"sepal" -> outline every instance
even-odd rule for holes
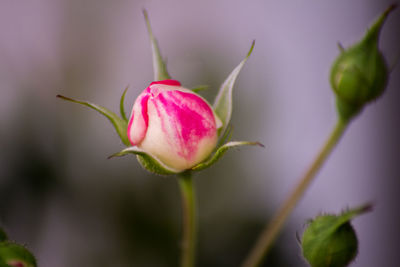
[[[127,86],[124,91],[121,97],[120,102],[120,111],[121,117],[127,124],[128,122],[128,118],[126,116],[124,105],[125,96],[127,91],[129,87],[130,86]]]
[[[167,68],[165,62],[162,57],[157,41],[153,34],[152,30],[148,16],[147,10],[143,10],[143,12],[145,19],[151,44],[152,49],[153,65],[154,75],[154,79],[155,81],[166,80],[171,79],[171,78],[167,70]]]
[[[197,94],[202,91],[209,89],[209,86],[207,85],[200,85],[198,86],[197,86],[191,89],[193,92]]]
[[[258,142],[240,141],[231,141],[219,147],[213,155],[207,160],[193,167],[192,168],[191,170],[195,171],[199,171],[207,168],[214,164],[230,149],[235,147],[246,146],[253,146],[257,145],[263,147],[265,146]]]
[[[154,156],[147,153],[141,149],[136,146],[131,146],[116,153],[108,157],[109,158],[118,157],[123,156],[129,154],[134,154],[136,155],[138,160],[143,167],[149,171],[156,174],[163,175],[171,175],[181,173],[167,166]]]
[[[240,63],[230,74],[221,86],[215,100],[213,105],[213,109],[222,122],[223,126],[218,131],[219,135],[223,135],[230,121],[232,112],[232,95],[233,87],[237,77],[239,74],[245,63],[251,54],[255,45],[255,41],[253,41],[250,49],[246,57]]]
[[[127,146],[131,146],[129,140],[127,136],[127,122],[123,119],[121,118],[113,112],[105,108],[95,104],[85,101],[78,100],[67,97],[61,95],[57,95],[57,97],[67,101],[80,104],[91,108],[97,111],[101,114],[108,118],[113,125],[122,142]],[[122,101],[123,103],[123,99],[124,95],[123,93]]]

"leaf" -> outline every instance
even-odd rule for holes
[[[247,55],[243,61],[234,69],[223,83],[220,88],[213,105],[214,110],[224,125],[219,129],[219,135],[224,133],[230,121],[232,112],[232,95],[233,87],[237,77],[245,63],[251,54],[255,44],[255,41],[253,41],[250,49]]]
[[[192,170],[197,171],[199,171],[209,167],[214,164],[230,149],[236,147],[250,145],[252,146],[257,145],[263,147],[264,147],[261,143],[257,142],[241,141],[233,141],[227,143],[222,146],[219,147],[212,157],[208,159],[208,160],[197,165],[192,168]]]
[[[143,12],[145,19],[148,32],[149,35],[152,48],[153,63],[154,75],[154,80],[157,81],[171,79],[171,78],[167,70],[166,64],[165,63],[163,59],[156,39],[153,34],[150,23],[147,11],[143,9]]]
[[[121,97],[120,104],[120,113],[123,120],[127,123],[128,123],[128,120],[125,113],[124,102],[126,93],[129,87],[130,86],[127,86],[124,91]]]
[[[77,100],[60,95],[57,95],[57,97],[67,101],[80,104],[91,108],[97,111],[103,115],[108,118],[113,125],[122,142],[127,146],[131,146],[129,140],[127,136],[127,123],[113,112],[105,108],[89,102],[78,100]]]
[[[170,175],[180,173],[179,171],[174,170],[174,169],[167,166],[154,156],[144,151],[136,146],[132,146],[127,148],[108,157],[109,158],[118,157],[123,156],[129,154],[133,154],[137,155],[138,160],[144,168],[153,173],[159,174],[162,175]]]

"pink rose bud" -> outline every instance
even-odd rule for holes
[[[201,97],[188,89],[181,87],[180,81],[172,80],[165,80],[161,81],[152,82],[138,97],[134,103],[127,130],[129,140],[133,146],[137,146],[146,152],[159,160],[167,166],[177,171],[182,171],[191,168],[206,159],[216,146],[218,138],[217,130],[221,125],[220,121],[209,104]]]

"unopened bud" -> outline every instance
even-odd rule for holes
[[[151,83],[139,96],[135,102],[127,129],[127,135],[132,145],[141,148],[146,152],[156,157],[167,166],[181,172],[192,167],[206,159],[211,153],[217,144],[218,136],[218,128],[221,127],[221,123],[211,107],[203,98],[191,91],[182,87],[178,81],[174,80],[164,80]]]
[[[356,257],[358,248],[358,243],[356,234],[349,221],[356,216],[372,209],[370,205],[367,205],[362,207],[344,212],[340,215],[325,215],[319,216],[310,222],[302,237],[302,248],[304,257],[312,267],[345,267]]]
[[[0,266],[6,265],[4,266],[21,267],[35,267],[37,266],[36,261],[33,255],[23,246],[11,242],[5,241],[7,242],[0,242]]]
[[[360,112],[366,103],[376,99],[384,92],[387,83],[388,75],[388,69],[384,58],[378,47],[379,37],[380,31],[388,15],[396,6],[392,5],[379,17],[367,32],[361,41],[347,49],[342,51],[335,61],[332,66],[330,79],[332,87],[338,99],[336,99],[338,112],[341,119],[347,120],[352,118]]]

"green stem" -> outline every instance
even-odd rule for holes
[[[196,238],[196,216],[195,193],[193,181],[192,177],[190,172],[184,172],[178,176],[178,181],[180,186],[182,198],[182,204],[183,218],[182,225],[183,229],[182,246],[181,263],[181,267],[193,267],[195,260]]]
[[[252,250],[242,266],[245,267],[255,267],[260,265],[280,231],[289,215],[303,195],[310,184],[316,176],[317,173],[333,150],[343,134],[349,123],[348,121],[339,120],[328,139],[315,160],[301,179],[295,188],[277,212],[269,224],[266,226]]]

